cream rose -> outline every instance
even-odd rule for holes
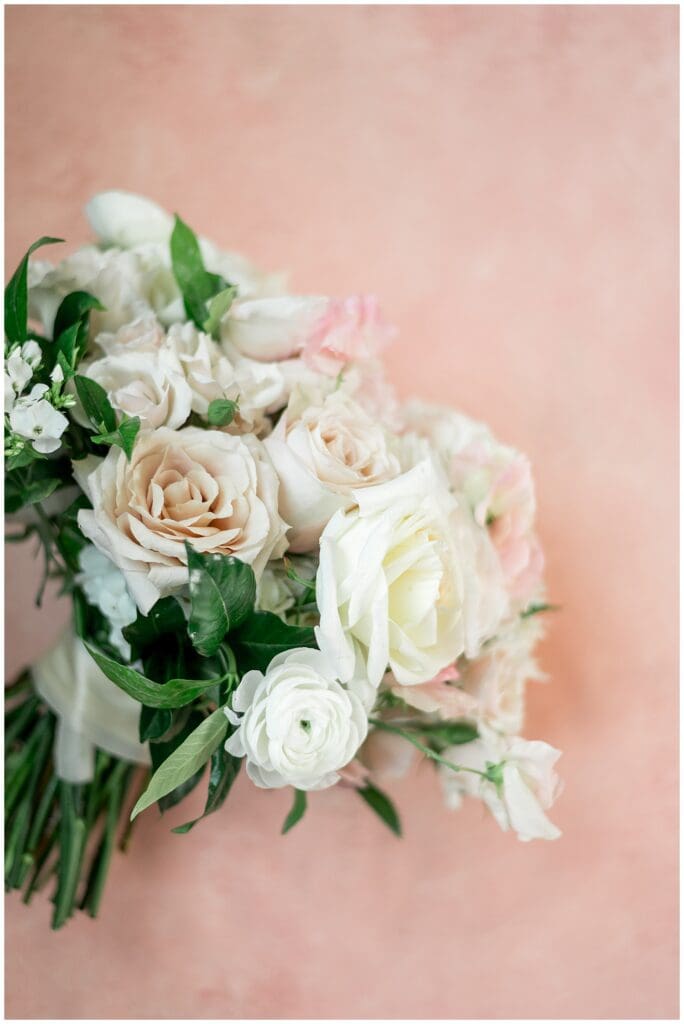
[[[95,381],[104,388],[114,409],[122,414],[140,417],[142,428],[154,428],[164,426],[174,429],[181,427],[191,414],[192,392],[185,378],[180,362],[173,352],[163,349],[155,351],[132,351],[105,357],[81,366],[80,373]]]
[[[507,607],[491,551],[482,547],[471,517],[464,515],[431,461],[426,461],[392,481],[352,492],[357,506],[337,512],[322,533],[316,589],[321,618],[317,633],[319,646],[328,656],[343,682],[352,678],[357,656],[365,663],[369,683],[377,688],[389,664],[397,682],[405,686],[427,682],[464,652],[475,655],[483,641],[494,633]]]
[[[217,344],[210,336],[197,330],[192,323],[172,326],[167,335],[168,347],[179,360],[192,393],[192,410],[205,417],[211,401],[223,398],[238,402],[238,413],[229,428],[231,432],[254,432],[261,434],[271,428],[266,416],[285,402],[285,381],[276,366],[246,359]]]
[[[253,359],[267,362],[289,358],[300,352],[316,324],[324,314],[329,301],[321,297],[280,296],[235,302],[222,322],[222,339],[242,354]]]
[[[265,674],[255,670],[246,673],[232,699],[232,711],[227,710],[229,720],[238,727],[226,743],[226,749],[236,757],[247,757],[247,773],[256,785],[265,788],[275,788],[290,785],[302,790],[322,789],[337,783],[340,772],[352,759],[365,738],[368,725],[365,712],[359,698],[341,685],[332,666],[320,651],[301,647],[279,654],[271,661]]]
[[[188,582],[186,540],[198,551],[233,555],[252,566],[258,577],[270,557],[279,557],[286,548],[285,534],[287,527],[277,512],[278,479],[260,442],[251,436],[239,437],[216,431],[188,427],[176,432],[165,428],[139,434],[130,462],[119,448],[112,448],[103,460],[74,463],[74,470],[94,509],[79,511],[80,530],[123,571],[130,591],[142,613],[146,615],[159,598],[174,592]]]
[[[149,763],[148,746],[139,742],[138,729],[141,705],[113,683],[102,673],[78,638],[70,629],[63,633],[55,646],[32,666],[31,671],[36,689],[59,718],[55,750],[56,768],[59,776],[69,782],[83,783],[93,778],[95,746],[125,761]]]
[[[321,532],[334,513],[349,504],[352,491],[388,480],[400,473],[399,461],[391,451],[387,432],[344,392],[333,392],[320,405],[310,405],[306,398],[293,399],[265,444],[280,480],[280,511],[292,528],[288,536],[290,549],[295,552],[311,551],[317,547]]]

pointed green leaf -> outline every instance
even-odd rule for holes
[[[236,632],[231,639],[231,645],[234,644],[245,671],[250,667],[265,671],[273,657],[282,652],[297,647],[316,647],[314,631],[309,627],[290,626],[273,613],[267,612],[254,612]]]
[[[284,822],[281,834],[285,834],[297,824],[303,816],[307,808],[307,797],[306,792],[295,788],[293,805]]]
[[[363,787],[356,790],[362,798],[396,836],[401,837],[402,833],[400,820],[397,812],[392,802],[388,796],[380,790],[370,784],[367,784]]]
[[[133,668],[121,664],[86,642],[85,646],[104,674],[114,683],[136,700],[150,707],[159,708],[172,708],[183,707],[218,683],[216,679],[202,680],[172,679],[161,685],[147,678]]]
[[[114,432],[117,428],[116,416],[104,388],[97,382],[81,375],[75,375],[74,381],[79,399],[87,416],[98,431],[107,432]]]
[[[5,332],[7,340],[11,343],[22,342],[27,338],[28,309],[28,289],[27,285],[29,256],[37,249],[45,245],[55,244],[64,241],[61,239],[43,236],[31,245],[16,270],[5,290]]]
[[[233,285],[229,285],[217,294],[209,301],[208,308],[208,316],[203,326],[203,330],[213,337],[217,336],[222,318],[231,306],[237,293],[237,287]]]
[[[232,756],[225,750],[224,746],[220,746],[212,755],[208,792],[204,810],[200,817],[176,827],[172,831],[178,834],[186,834],[200,821],[220,808],[224,802],[240,770],[241,759]]]
[[[188,561],[191,613],[188,625],[188,632],[194,647],[202,656],[210,656],[216,652],[227,632],[242,624],[253,608],[256,596],[256,582],[252,568],[235,557],[216,554],[201,554],[186,543]]]
[[[147,788],[136,804],[131,815],[132,820],[143,810],[166,795],[189,779],[202,768],[222,741],[228,728],[228,722],[223,709],[218,709],[203,721],[155,772]]]
[[[92,441],[96,443],[121,447],[129,461],[131,457],[137,436],[139,432],[141,424],[139,417],[124,417],[119,424],[117,428],[113,431],[92,436]]]
[[[53,336],[57,340],[66,329],[87,319],[92,310],[104,311],[104,307],[96,297],[85,291],[76,291],[69,294],[62,300],[55,316]]]

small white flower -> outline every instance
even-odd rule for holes
[[[5,415],[9,415],[11,412],[14,406],[16,398],[16,393],[14,389],[13,383],[6,371],[4,374],[4,409]]]
[[[365,712],[359,699],[340,684],[331,665],[320,651],[301,647],[277,655],[271,662],[265,674],[255,670],[246,673],[232,699],[233,710],[226,709],[229,720],[238,727],[226,743],[226,750],[234,756],[247,758],[247,773],[255,784],[263,788],[275,788],[291,785],[303,790],[323,789],[337,783],[340,772],[352,759],[365,738],[368,725]]]
[[[62,368],[59,363],[56,363],[50,375],[51,380],[55,383],[62,383],[64,380],[64,373]]]
[[[546,816],[544,811],[551,807],[560,790],[560,784],[553,766],[561,755],[560,751],[541,741],[527,741],[521,738],[506,738],[485,727],[480,726],[480,738],[470,743],[447,748],[442,754],[445,759],[462,766],[484,772],[491,766],[499,766],[498,782],[490,781],[470,772],[457,772],[445,766],[439,768],[447,805],[456,810],[461,806],[463,795],[482,799],[503,831],[513,829],[521,840],[558,838],[562,833]]]
[[[10,425],[15,433],[32,441],[34,449],[43,454],[48,454],[59,449],[61,436],[68,427],[68,419],[51,405],[43,396],[48,390],[47,385],[35,385],[29,395],[17,400],[10,414]]]
[[[81,571],[76,578],[77,583],[81,586],[89,603],[99,609],[111,624],[110,641],[127,660],[130,656],[130,646],[123,637],[122,629],[136,620],[137,608],[127,588],[125,577],[115,564],[93,545],[88,545],[80,552],[79,563]]]
[[[36,341],[32,339],[23,344],[21,348],[21,353],[22,357],[32,370],[35,370],[39,365],[42,359],[42,355],[40,347]]]
[[[16,394],[21,394],[33,376],[33,369],[29,362],[23,357],[21,348],[17,347],[9,356],[6,361],[5,368],[6,375],[9,379]]]

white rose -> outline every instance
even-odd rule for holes
[[[138,732],[141,705],[113,683],[102,673],[81,642],[71,630],[67,630],[58,641],[57,645],[32,666],[31,672],[37,691],[59,717],[55,754],[57,774],[66,781],[80,783],[89,781],[93,775],[95,746],[123,760],[146,764],[150,762],[147,745],[139,743]]]
[[[252,432],[261,433],[270,428],[265,416],[284,403],[284,380],[276,367],[240,357],[219,345],[208,335],[199,331],[190,323],[171,326],[167,336],[168,346],[179,360],[192,394],[192,410],[205,417],[211,401],[222,398],[238,402],[238,414],[228,429],[232,432]]]
[[[74,464],[74,472],[92,502],[93,510],[80,510],[78,519],[82,532],[123,571],[130,592],[142,613],[146,615],[157,600],[180,589],[188,580],[185,540],[200,552],[233,555],[252,566],[258,578],[268,559],[283,554],[286,528],[277,511],[278,479],[260,442],[251,436],[239,437],[216,431],[188,427],[176,432],[165,428],[139,434],[130,461],[119,448],[112,448],[103,460],[87,460]]]
[[[473,742],[452,747],[443,751],[442,756],[456,764],[485,772],[489,765],[501,765],[499,785],[470,772],[456,772],[442,765],[439,770],[447,805],[455,809],[460,807],[464,795],[482,799],[504,831],[512,828],[521,840],[558,838],[562,833],[546,816],[544,811],[550,808],[561,788],[553,766],[561,755],[560,751],[541,741],[527,741],[518,737],[510,739],[498,735],[492,730],[481,727],[479,738]]]
[[[335,511],[349,504],[352,491],[388,480],[400,473],[399,462],[390,450],[386,431],[352,399],[342,392],[333,392],[319,405],[311,405],[306,401],[293,404],[282,414],[274,431],[264,442],[280,479],[280,511],[292,528],[287,538],[293,552],[310,551],[317,547],[321,533]]]
[[[427,461],[392,481],[352,492],[358,506],[337,512],[322,533],[316,591],[321,618],[317,633],[319,646],[329,657],[344,682],[352,676],[357,655],[365,662],[370,685],[378,687],[389,664],[398,683],[407,686],[426,682],[463,653],[475,654],[484,640],[495,631],[507,604],[490,557],[484,567],[470,516],[464,516],[431,462]]]
[[[352,759],[366,736],[367,718],[360,700],[341,685],[325,656],[318,650],[302,648],[281,653],[271,661],[265,674],[253,669],[244,676],[232,699],[233,712],[227,710],[228,717],[238,728],[225,744],[228,752],[238,757],[247,756],[247,774],[256,785],[265,788],[275,788],[290,785],[302,790],[314,790],[329,787],[338,781],[340,772]]]
[[[190,415],[193,395],[184,375],[180,362],[171,350],[161,349],[155,352],[133,351],[118,355],[111,355],[81,366],[80,373],[101,385],[105,390],[114,409],[122,414],[140,417],[142,428],[153,428],[167,426],[173,429],[181,427]]]
[[[235,302],[222,322],[222,339],[236,348],[240,353],[255,360],[266,361],[282,360],[292,356],[301,350],[316,323],[324,314],[328,300],[321,297],[281,296]]]
[[[114,355],[118,356],[133,352],[156,352],[164,346],[166,339],[165,332],[156,317],[152,314],[146,314],[124,325],[114,332],[102,332],[95,337],[95,344],[108,355]]]

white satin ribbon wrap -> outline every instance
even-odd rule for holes
[[[125,761],[149,764],[148,747],[138,741],[138,730],[141,705],[109,680],[100,670],[73,631],[69,628],[51,650],[32,666],[31,670],[36,690],[59,718],[54,753],[57,774],[67,782],[83,783],[92,780],[96,747]]]

